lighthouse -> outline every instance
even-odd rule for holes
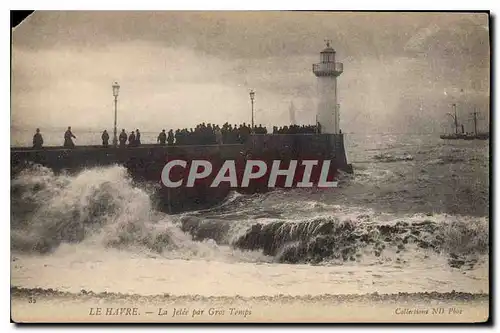
[[[337,77],[341,75],[343,71],[343,64],[335,61],[335,51],[330,45],[330,41],[326,40],[326,48],[320,52],[320,62],[313,65],[312,69],[317,78],[317,84],[318,102],[316,120],[320,125],[321,129],[321,133],[330,134],[339,134],[340,130],[339,125],[340,121],[339,112],[339,105],[337,102]]]

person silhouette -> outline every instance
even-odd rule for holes
[[[126,143],[127,139],[127,132],[126,134],[125,129],[122,129],[122,131],[119,136],[119,143],[120,147],[124,147]]]
[[[136,137],[134,131],[131,131],[131,132],[128,138],[129,142],[128,146],[130,147],[134,147],[136,144]]]
[[[165,131],[165,129],[163,129],[158,136],[157,141],[158,142],[162,145],[165,145],[167,139],[167,135]]]
[[[43,138],[41,134],[40,133],[40,129],[38,128],[37,127],[36,132],[33,138],[33,148],[37,149],[41,149],[43,145]]]
[[[71,126],[70,125],[64,135],[64,147],[69,148],[74,148],[75,146],[75,145],[72,140],[72,138],[75,138],[76,140],[76,136],[72,133],[71,128]]]
[[[167,141],[169,146],[173,145],[175,138],[174,134],[172,129],[170,129],[168,133]]]
[[[109,135],[107,131],[108,130],[104,130],[101,137],[102,139],[102,144],[104,147],[108,147],[109,141]]]
[[[141,134],[139,130],[140,129],[136,129],[135,141],[135,145],[138,146],[141,144],[140,138],[141,136]]]

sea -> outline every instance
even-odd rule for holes
[[[42,166],[33,166],[11,180],[11,287],[31,289],[41,288],[76,294],[85,292],[147,295],[256,297],[281,295],[299,296],[461,292],[475,294],[488,294],[489,288],[490,140],[441,140],[437,134],[345,134],[347,159],[353,166],[354,174],[340,173],[337,188],[277,189],[264,194],[246,195],[233,192],[220,204],[209,209],[169,215],[155,209],[148,184],[134,182],[121,165],[88,169],[75,175],[57,174]],[[99,144],[100,133],[76,132],[76,144]],[[11,146],[29,145],[33,133],[13,131]],[[62,132],[45,133],[46,145],[61,145]],[[143,143],[155,143],[157,133],[145,133]]]

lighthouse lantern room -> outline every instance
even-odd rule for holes
[[[318,97],[317,116],[316,118],[321,128],[321,133],[332,134],[339,134],[340,132],[339,124],[340,120],[339,115],[339,106],[337,103],[337,77],[341,75],[343,71],[343,64],[335,61],[335,51],[330,45],[330,41],[326,40],[326,47],[320,54],[320,62],[313,65],[313,72],[317,78],[317,89]]]

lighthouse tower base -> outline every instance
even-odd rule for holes
[[[337,82],[335,77],[326,76],[318,78],[317,87],[319,98],[317,109],[317,120],[321,126],[321,133],[328,134],[339,134],[339,117],[337,107],[337,101],[336,90]]]

